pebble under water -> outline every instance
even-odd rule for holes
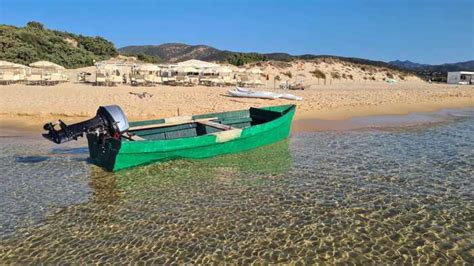
[[[195,161],[179,160],[110,173],[89,163],[87,150],[82,142],[69,143],[64,146],[54,146],[42,139],[0,138],[0,255],[0,263],[124,263],[135,262],[158,263],[289,263],[293,262],[312,263],[370,263],[473,264],[474,178],[474,112],[470,111],[441,124],[380,129],[293,133],[291,139],[245,153]]]

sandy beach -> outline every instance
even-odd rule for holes
[[[473,231],[474,203],[474,110],[473,5],[464,0],[436,1],[370,1],[274,1],[201,1],[197,4],[149,1],[80,1],[24,1],[0,0],[0,265],[32,264],[249,265],[392,265],[474,265]]]
[[[0,87],[0,117],[3,126],[37,126],[52,119],[60,118],[70,122],[93,116],[100,105],[117,104],[124,109],[130,120],[135,120],[173,116],[195,114],[243,109],[253,106],[264,106],[296,103],[298,107],[296,119],[316,118],[321,119],[345,119],[357,116],[396,114],[402,114],[413,112],[433,111],[445,108],[458,108],[474,106],[474,87],[439,84],[430,84],[419,81],[407,81],[394,84],[366,81],[368,82],[336,82],[330,85],[313,85],[303,91],[291,91],[296,95],[304,97],[302,101],[252,99],[228,97],[226,92],[229,88],[194,86],[196,87],[174,87],[168,86],[142,87],[132,87],[128,85],[122,85],[115,87],[97,87],[91,85],[71,82],[48,87],[40,86],[29,86],[18,84]],[[154,96],[150,98],[141,98],[129,92],[147,92]]]

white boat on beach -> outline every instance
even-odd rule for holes
[[[239,87],[234,88],[228,91],[229,95],[236,97],[254,98],[269,99],[279,99],[298,100],[302,100],[302,97],[296,96],[292,94],[284,93],[285,94],[265,91],[255,91],[245,88]]]

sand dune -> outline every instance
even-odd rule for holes
[[[277,75],[281,81],[296,81],[301,82],[306,85],[322,85],[326,81],[326,85],[343,82],[354,82],[385,81],[391,79],[401,82],[410,81],[421,81],[418,77],[410,73],[391,68],[356,63],[330,58],[323,58],[314,60],[300,60],[289,62],[283,62],[273,61],[253,64],[261,68],[266,74],[270,74],[270,81]]]

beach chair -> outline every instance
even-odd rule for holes
[[[107,79],[105,74],[103,73],[97,72],[96,74],[96,78],[94,84],[96,86],[103,86],[107,85]]]
[[[221,87],[225,85],[225,83],[223,79],[219,78],[215,78],[211,79],[211,84],[212,86],[216,86]]]
[[[21,73],[21,72],[17,74],[16,78],[16,82],[23,83],[26,81],[27,74],[25,73]]]
[[[106,83],[110,86],[117,86],[115,85],[119,84],[123,82],[123,77],[120,75],[113,74],[113,75],[108,76],[106,80],[107,80]]]
[[[186,79],[186,77],[181,75],[175,77],[175,81],[177,84],[181,84],[180,85],[185,83]]]
[[[135,75],[131,75],[131,85],[134,86],[142,86],[146,84],[147,83],[145,79],[144,75],[140,75],[134,74]]]
[[[247,75],[241,75],[240,78],[239,82],[238,80],[238,85],[241,86],[245,86],[243,87],[251,85],[251,83]]]
[[[173,77],[162,77],[162,83],[166,85],[175,86],[177,84],[176,81],[176,77],[172,76]]]
[[[50,77],[51,77],[50,81],[51,85],[55,85],[60,83],[65,81],[64,80],[63,74],[59,73],[52,73]]]
[[[264,85],[262,81],[260,79],[256,79],[252,81],[252,85],[255,87],[263,86]]]
[[[189,77],[181,75],[179,75],[175,77],[175,80],[176,84],[186,86],[192,86],[192,82],[191,84]]]
[[[38,73],[32,73],[26,77],[26,84],[29,85],[40,85],[42,83],[43,79],[42,80],[42,75]]]
[[[1,78],[0,82],[5,85],[7,85],[15,83],[14,78],[14,76],[12,72],[3,72],[1,76]]]
[[[77,80],[78,82],[82,82],[86,83],[91,82],[90,77],[91,79],[92,73],[86,72],[81,72],[77,74]]]
[[[63,73],[61,73],[61,81],[64,82],[68,82],[69,80],[69,76]]]
[[[156,84],[161,84],[162,82],[162,78],[160,74],[158,73],[157,72],[154,76],[155,85]]]
[[[192,77],[187,76],[188,81],[191,86],[194,85],[199,85],[199,77],[195,76],[190,76]]]
[[[243,77],[242,75],[241,81],[241,85],[245,87],[253,87],[254,82],[253,82],[252,78],[248,75],[244,75]]]
[[[159,83],[161,79],[157,75],[153,74],[147,74],[147,76],[146,74],[144,78],[145,82],[145,85],[149,86],[153,86],[158,83]]]
[[[230,76],[224,76],[223,79],[224,85],[231,85],[229,86],[237,85],[237,80],[233,78]]]
[[[206,77],[202,77],[200,78],[199,79],[199,84],[202,85],[207,86],[211,86],[212,80],[210,78]]]
[[[13,83],[17,83],[21,81],[22,77],[21,79],[21,74],[18,72],[14,72],[13,75],[12,79]]]
[[[43,73],[41,76],[41,81],[40,85],[54,85],[54,81],[52,81],[52,77],[51,75],[53,74],[49,73]]]

